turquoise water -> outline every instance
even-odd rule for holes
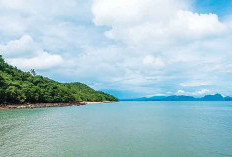
[[[4,111],[0,111],[0,157],[216,157],[225,156],[232,157],[232,102],[118,102],[120,103],[90,105],[84,106],[37,109],[12,110]]]

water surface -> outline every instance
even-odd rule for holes
[[[0,157],[183,157],[216,157],[225,156],[232,157],[232,102],[119,102],[119,103],[66,107],[38,109],[29,109],[0,111]]]

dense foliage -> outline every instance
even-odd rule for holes
[[[84,84],[80,83],[67,83],[63,84],[41,76],[37,76],[34,71],[30,72],[24,72],[20,70],[15,67],[8,65],[3,59],[0,54],[0,104],[3,103],[37,103],[41,102],[46,103],[61,102],[65,102],[96,101],[117,101],[117,99],[113,96],[93,89]]]

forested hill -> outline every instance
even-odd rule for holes
[[[0,54],[0,104],[7,103],[47,103],[66,102],[70,102],[93,101],[117,101],[118,99],[113,96],[93,89],[84,84],[80,83],[60,83],[44,77],[33,74],[29,72],[24,72],[12,66],[7,64],[4,60]]]

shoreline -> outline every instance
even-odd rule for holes
[[[80,106],[92,104],[110,103],[115,102],[113,101],[109,101],[97,102],[93,102],[83,101],[85,102],[80,102],[64,103],[39,103],[29,104],[31,103],[23,104],[8,104],[6,105],[0,104],[0,110],[4,110],[17,109],[26,109],[43,108],[58,107],[75,106]]]

